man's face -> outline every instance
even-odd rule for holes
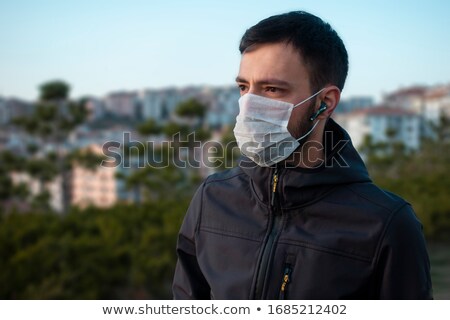
[[[242,95],[249,93],[295,104],[299,103],[313,94],[309,84],[309,76],[303,61],[299,54],[290,44],[280,43],[266,44],[256,45],[242,55],[238,77],[236,79]],[[288,125],[288,129],[292,136],[298,138],[309,130],[311,123],[308,119],[313,113],[316,99],[311,100],[293,109]]]

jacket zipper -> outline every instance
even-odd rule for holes
[[[280,294],[279,299],[282,300],[286,299],[286,291],[288,283],[291,282],[291,276],[292,268],[289,264],[284,267],[283,280],[281,283]]]
[[[282,222],[281,216],[278,204],[276,201],[276,194],[278,182],[278,167],[276,167],[272,177],[271,202],[271,210],[273,214],[269,228],[270,228],[270,232],[266,240],[262,254],[259,267],[256,281],[255,294],[255,299],[262,299],[265,279],[268,271],[269,265],[271,258],[271,254],[278,234],[281,228]]]
[[[275,203],[276,190],[278,182],[278,167],[276,167],[272,178],[272,185],[271,202],[271,206],[273,210]]]

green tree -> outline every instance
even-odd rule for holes
[[[400,171],[405,162],[409,161],[409,157],[411,156],[411,152],[407,150],[404,144],[396,138],[397,134],[396,130],[389,127],[386,131],[387,140],[375,142],[370,135],[365,136],[359,149],[361,153],[366,159],[366,163],[372,176],[381,175],[387,175],[393,178],[399,178]]]
[[[167,299],[171,297],[170,288],[176,260],[175,248],[178,231],[192,193],[152,201],[148,201],[139,206],[122,204],[108,209],[88,208],[82,211],[73,208],[67,215],[61,216],[49,213],[29,213],[0,215],[0,299]]]
[[[11,196],[12,186],[12,182],[10,177],[9,176],[9,172],[4,169],[4,168],[0,166],[0,201],[3,200],[9,199]]]
[[[157,123],[154,119],[150,119],[138,125],[137,130],[140,134],[145,135],[156,135],[161,133],[162,131],[162,127],[159,125]]]
[[[41,185],[36,203],[42,203],[49,197],[45,189],[45,183],[50,181],[59,175],[62,179],[63,205],[63,210],[67,212],[70,198],[68,184],[70,166],[67,159],[74,160],[77,153],[68,155],[62,147],[68,136],[71,131],[84,122],[87,116],[87,111],[85,107],[85,101],[72,101],[68,99],[70,90],[70,86],[65,82],[57,80],[45,83],[40,86],[40,99],[37,103],[34,111],[31,116],[15,118],[13,122],[25,131],[36,138],[40,139],[40,144],[45,145],[52,143],[56,146],[56,151],[49,154],[38,154],[36,148],[30,149],[31,159],[27,161],[25,168],[28,173],[39,180]],[[94,157],[85,157],[77,160],[84,163],[88,160],[91,164]]]
[[[198,118],[203,119],[206,113],[207,109],[205,105],[200,102],[196,99],[192,98],[182,102],[177,106],[175,111],[177,115],[181,117],[194,118]]]
[[[180,137],[184,139],[186,138],[189,132],[189,127],[185,125],[181,125],[174,122],[169,122],[162,128],[162,132],[168,137],[172,137],[177,134],[180,134]]]
[[[25,165],[25,159],[21,157],[16,155],[10,151],[5,150],[0,152],[0,205],[2,200],[10,200],[14,201],[17,199],[22,200],[25,192],[23,186],[15,188],[13,185],[10,175],[11,172],[23,170]]]
[[[68,98],[70,90],[70,86],[65,82],[60,80],[55,80],[53,81],[47,82],[41,85],[40,88],[40,100],[43,101],[56,101],[65,100]]]
[[[233,167],[237,165],[237,161],[241,155],[239,148],[238,148],[236,140],[233,131],[231,127],[229,127],[225,132],[222,137],[221,143],[223,147],[223,153],[224,161],[223,159],[224,166],[223,164],[222,168],[227,169]]]
[[[411,203],[424,226],[424,232],[428,238],[450,240],[450,199],[447,194],[450,189],[450,140],[446,133],[449,129],[448,119],[441,119],[440,123],[435,126],[432,137],[425,139],[421,142],[421,148],[415,152],[405,152],[403,147],[392,141],[382,144],[373,143],[370,137],[366,138],[363,149],[366,156],[366,164],[373,180],[381,187],[398,194]]]

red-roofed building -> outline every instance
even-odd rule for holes
[[[403,88],[386,95],[383,99],[384,104],[389,107],[398,107],[409,110],[413,111],[419,114],[424,111],[424,102],[425,96],[428,91],[428,87],[422,86],[412,86],[414,87]]]
[[[445,116],[450,119],[450,84],[445,86],[438,86],[431,89],[426,93],[425,98],[425,106],[423,115],[425,120],[430,121],[434,123],[438,123],[441,115]]]

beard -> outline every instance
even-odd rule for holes
[[[311,101],[309,105],[304,108],[308,109],[306,110],[306,114],[307,116],[300,118],[295,124],[290,131],[291,131],[291,135],[295,138],[298,139],[304,135],[310,130],[311,130],[314,125],[315,122],[310,120],[310,117],[314,114],[316,102],[314,98],[313,100],[315,101]],[[306,140],[308,140],[308,137],[305,137]]]
[[[307,106],[306,116],[299,119],[290,130],[292,136],[297,139],[304,137],[300,143],[299,147],[284,161],[286,167],[296,167],[310,159],[309,150],[317,150],[321,149],[321,142],[316,141],[313,146],[310,145],[311,148],[303,148],[307,142],[311,142],[310,137],[311,132],[310,132],[316,123],[316,121],[311,121],[310,118],[314,115],[316,102],[314,101]],[[307,168],[310,162],[306,162],[306,166]],[[305,136],[309,131],[310,133],[308,136]],[[313,163],[312,167],[316,166]]]

